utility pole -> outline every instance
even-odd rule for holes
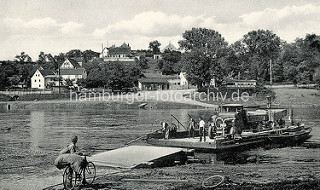
[[[270,58],[270,87],[272,84],[272,60]]]
[[[59,94],[61,94],[60,85],[60,66],[58,62],[58,73],[59,77],[58,75],[59,79],[58,77],[59,81],[58,84],[59,90]]]

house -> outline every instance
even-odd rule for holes
[[[73,83],[76,87],[76,83],[78,79],[85,79],[87,78],[87,74],[85,69],[75,60],[74,59],[66,58],[64,62],[60,67],[57,73],[59,74],[62,79],[67,80],[65,79],[69,79],[74,82]]]
[[[169,43],[166,47],[161,50],[162,54],[163,53],[166,51],[178,51],[178,50],[170,41]]]
[[[146,78],[142,78],[138,80],[138,88],[141,90],[159,90],[178,89],[187,89],[190,87],[186,77],[186,73],[182,72],[178,75],[161,75],[153,73],[145,73]]]
[[[131,55],[131,48],[129,44],[123,43],[121,46],[117,47],[114,45],[108,48],[104,48],[102,54],[104,61],[124,61],[133,62],[135,61],[135,57]],[[104,51],[107,50],[107,52]]]
[[[255,88],[257,85],[257,81],[255,80],[246,80],[234,79],[226,78],[228,79],[224,79],[223,84],[224,85],[228,88],[247,88],[245,89],[251,88]]]
[[[83,66],[81,65],[74,59],[69,58],[65,58],[65,61],[61,64],[60,69],[73,69],[80,68]]]
[[[46,70],[41,67],[39,68],[38,68],[32,76],[31,79],[31,88],[40,89],[45,89],[49,87],[50,83],[54,83],[56,77],[57,77],[55,72],[51,70]]]
[[[180,78],[180,85],[183,87],[181,88],[188,89],[189,87],[189,81],[188,83],[186,72],[180,72],[179,76]]]
[[[138,80],[138,88],[141,90],[165,90],[169,89],[169,81],[168,83],[167,79],[161,78],[142,78]]]

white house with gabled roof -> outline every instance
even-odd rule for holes
[[[66,58],[64,62],[62,64],[57,72],[63,80],[69,79],[73,82],[75,86],[77,81],[79,79],[86,79],[87,75],[86,70],[75,60],[70,58]]]
[[[32,76],[31,79],[31,88],[38,89],[46,89],[49,83],[54,83],[55,78],[57,77],[55,72],[51,70],[46,70],[41,67],[39,68],[38,68]]]

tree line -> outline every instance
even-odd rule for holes
[[[239,40],[231,44],[227,43],[222,35],[217,31],[205,28],[194,28],[185,31],[182,35],[182,40],[178,42],[180,51],[166,51],[161,53],[159,48],[161,45],[157,40],[150,42],[148,50],[138,50],[137,52],[144,52],[145,54],[131,64],[124,64],[120,62],[105,62],[101,59],[92,59],[100,54],[90,50],[83,51],[77,50],[71,50],[65,54],[61,53],[54,56],[40,52],[37,62],[32,62],[31,58],[24,52],[16,56],[16,61],[2,61],[0,65],[1,78],[0,79],[0,89],[12,84],[8,82],[8,76],[17,75],[21,75],[22,80],[26,81],[30,86],[30,79],[35,69],[41,66],[46,69],[56,70],[66,57],[73,58],[82,57],[84,66],[88,75],[87,79],[78,82],[87,87],[106,87],[114,89],[128,88],[137,85],[137,80],[146,72],[152,72],[157,71],[167,75],[176,74],[182,71],[187,73],[187,77],[192,84],[196,84],[200,87],[208,83],[215,76],[218,82],[222,82],[225,77],[241,79],[254,79],[263,84],[270,83],[270,75],[272,72],[272,81],[275,83],[283,83],[304,84],[315,83],[320,84],[320,36],[313,34],[306,34],[305,38],[298,38],[292,43],[288,43],[269,30],[254,30],[247,33]],[[163,59],[153,59],[154,54],[161,54]]]
[[[263,84],[270,82],[270,74],[272,74],[272,81],[278,83],[289,82],[295,84],[299,83],[304,84],[319,82],[320,50],[320,36],[313,34],[307,34],[304,39],[298,38],[292,43],[288,43],[282,40],[270,30],[255,30],[248,33],[239,40],[229,45],[221,35],[216,31],[204,28],[193,28],[183,33],[183,40],[179,41],[180,48],[184,50],[181,60],[182,70],[186,71],[189,77],[192,82],[201,86],[209,81],[215,76],[220,82],[225,77],[230,77],[242,79],[253,79],[257,80]]]

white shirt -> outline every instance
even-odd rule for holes
[[[199,125],[199,127],[204,127],[205,123],[203,120],[200,120]]]

